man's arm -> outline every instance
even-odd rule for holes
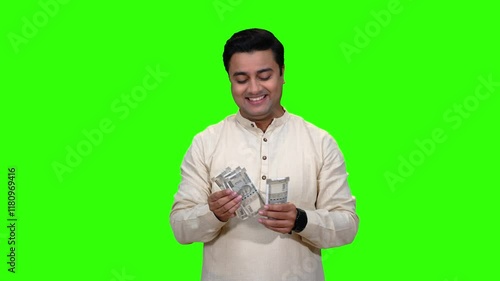
[[[359,219],[355,211],[355,200],[351,193],[350,189],[347,182],[347,175],[343,156],[335,141],[329,136],[323,140],[324,161],[320,172],[317,181],[318,194],[316,204],[316,210],[304,210],[307,216],[307,223],[304,229],[298,233],[302,238],[303,241],[319,248],[327,248],[345,245],[351,243],[356,235],[358,229]]]
[[[331,137],[324,139],[322,147],[324,156],[321,170],[317,180],[317,187],[310,188],[317,188],[316,210],[300,210],[292,203],[271,205],[267,205],[258,213],[271,219],[259,218],[259,222],[271,230],[282,233],[288,233],[294,230],[301,236],[303,241],[318,248],[329,248],[351,243],[357,232],[359,219],[355,212],[355,200],[352,196],[346,180],[347,176],[345,169],[344,159],[335,142]]]
[[[196,242],[207,242],[217,237],[222,227],[234,213],[238,206],[238,197],[232,193],[218,192],[212,194],[209,170],[204,161],[203,152],[203,147],[199,137],[195,137],[191,146],[188,150],[181,165],[181,174],[182,178],[178,191],[175,195],[174,202],[170,216],[170,223],[176,238],[179,243],[186,244]],[[209,198],[211,198],[211,206],[209,206]]]

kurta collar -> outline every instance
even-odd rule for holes
[[[290,115],[287,110],[283,108],[285,112],[282,116],[273,119],[273,120],[267,129],[266,132],[268,132],[286,123],[290,117]],[[236,115],[236,119],[244,128],[252,131],[257,130],[262,131],[257,127],[256,123],[252,121],[247,119],[241,115],[240,111],[238,111]]]

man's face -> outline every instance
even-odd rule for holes
[[[253,121],[268,121],[274,118],[282,115],[283,111],[280,102],[282,94],[282,87],[284,83],[284,68],[283,75],[280,75],[279,65],[275,61],[271,50],[264,51],[242,52],[233,54],[230,60],[228,69],[231,86],[232,95],[234,100],[238,106],[243,117]]]

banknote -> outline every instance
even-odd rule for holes
[[[266,204],[276,204],[287,203],[288,201],[288,187],[289,177],[284,177],[286,178],[268,179],[267,178],[266,184],[267,182],[266,195],[266,201],[265,199]]]
[[[221,189],[230,189],[241,195],[242,198],[241,205],[236,212],[237,216],[243,220],[256,215],[263,204],[263,200],[260,194],[257,190],[248,176],[245,168],[238,167],[232,171],[229,167],[212,179]]]

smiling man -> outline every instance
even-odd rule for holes
[[[257,50],[252,52],[242,52],[233,54],[230,60],[228,70],[231,83],[231,91],[234,99],[240,110],[240,114],[245,118],[256,122],[257,126],[263,131],[265,131],[274,118],[280,117],[285,113],[280,103],[284,81],[283,74],[283,69],[275,62],[272,50]]]
[[[357,232],[359,219],[355,211],[355,201],[348,186],[344,158],[335,141],[327,132],[286,111],[281,104],[285,70],[283,45],[270,31],[259,29],[248,29],[235,33],[226,43],[223,54],[223,60],[231,85],[232,96],[239,109],[236,113],[196,135],[184,158],[181,168],[182,179],[175,197],[170,217],[170,222],[176,238],[182,244],[204,242],[202,280],[324,280],[321,258],[321,249],[341,246],[352,242]],[[229,189],[221,190],[211,180],[229,167],[234,168],[238,166],[244,167],[260,195],[264,198],[266,190],[266,180],[289,177],[287,203],[262,206],[258,216],[243,220],[236,216],[236,211],[241,207],[242,197]]]

